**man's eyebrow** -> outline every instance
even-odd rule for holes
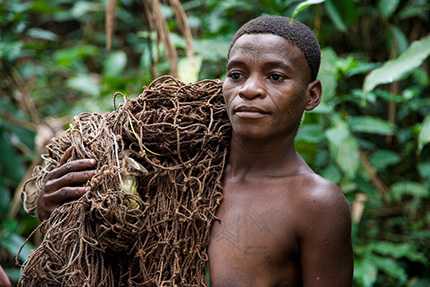
[[[244,66],[246,65],[244,61],[240,60],[232,60],[228,62],[227,66],[227,70],[233,67]]]
[[[264,67],[267,68],[280,67],[278,68],[284,69],[288,71],[290,71],[294,69],[294,67],[292,65],[288,64],[283,61],[276,60],[274,61],[268,61],[264,63]]]

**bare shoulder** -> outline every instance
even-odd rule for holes
[[[298,181],[300,185],[298,194],[300,207],[296,209],[297,214],[296,237],[300,247],[300,253],[303,281],[303,286],[338,286],[347,287],[352,285],[353,267],[353,252],[351,236],[351,218],[348,204],[342,192],[337,185],[315,174],[298,175]]]
[[[349,231],[351,223],[350,212],[349,206],[343,193],[337,185],[330,181],[316,174],[308,174],[304,175],[298,176],[298,192],[296,193],[299,198],[300,207],[299,210],[300,214],[304,217],[303,221],[307,224],[302,224],[302,232],[311,232],[314,230],[320,229],[322,225],[327,228],[335,228],[343,232]]]

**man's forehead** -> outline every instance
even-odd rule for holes
[[[302,56],[305,61],[305,56],[303,52],[296,46],[292,44],[285,39],[279,36],[271,34],[245,34],[238,38],[234,44],[231,50],[230,57],[234,57],[235,54],[239,53],[247,55],[251,55],[251,54],[260,56],[260,57],[272,55],[276,57],[281,57],[287,60],[292,62],[297,63]]]

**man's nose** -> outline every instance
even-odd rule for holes
[[[251,99],[259,97],[265,97],[266,93],[264,87],[264,80],[259,77],[255,75],[248,77],[239,91],[239,96],[244,98]]]

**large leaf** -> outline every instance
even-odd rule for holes
[[[336,60],[337,56],[334,50],[330,47],[322,49],[321,54],[321,59],[320,72],[318,76],[322,84],[323,88],[322,97],[322,101],[325,103],[329,102],[336,94],[336,89],[338,80],[337,77],[337,69],[335,65]]]
[[[373,117],[369,116],[358,116],[354,117],[349,117],[348,122],[350,126],[352,131],[383,135],[393,135],[395,131],[396,126],[388,121]]]
[[[69,79],[67,81],[67,85],[68,87],[80,92],[93,96],[98,96],[100,93],[100,88],[97,82],[89,75],[87,75],[83,74]]]
[[[430,142],[430,114],[428,114],[424,120],[424,121],[422,124],[420,132],[418,138],[418,152],[422,152],[421,151],[424,146],[425,145]]]
[[[380,150],[376,152],[370,157],[370,161],[372,165],[373,166],[378,170],[384,170],[387,166],[399,163],[401,161],[401,157],[397,154],[389,150]]]
[[[425,59],[430,55],[430,37],[425,38],[427,39],[413,42],[407,50],[396,59],[387,62],[381,67],[374,70],[365,77],[363,88],[365,96],[377,86],[381,84],[391,83],[394,81],[400,80],[407,76],[415,69],[422,64]]]
[[[302,2],[296,6],[296,7],[293,12],[291,18],[291,22],[290,22],[291,24],[293,20],[296,16],[301,11],[311,5],[319,4],[323,2],[325,2],[325,0],[308,0],[303,2]]]
[[[326,10],[328,14],[328,15],[337,29],[343,32],[347,32],[347,27],[344,21],[340,12],[340,10],[336,5],[335,1],[331,0],[327,0],[325,4]]]
[[[2,238],[0,238],[0,246],[5,249],[7,250],[14,256],[18,255],[19,250],[24,243],[26,239],[16,233],[4,232]],[[23,247],[19,255],[19,259],[24,262],[28,257],[33,249],[35,249],[35,248],[32,244],[28,243]]]
[[[378,269],[375,263],[365,257],[366,258],[358,259],[354,260],[354,280],[359,284],[356,286],[366,287],[370,287],[374,286],[375,281],[376,283],[378,273]]]
[[[318,143],[325,138],[325,137],[322,125],[314,124],[307,124],[302,126],[299,130],[295,139],[297,141],[305,141],[311,143]]]
[[[378,4],[381,14],[384,18],[390,18],[397,8],[400,2],[400,0],[379,0]]]
[[[127,55],[122,51],[112,51],[106,59],[104,63],[103,74],[103,76],[108,77],[117,77],[121,76],[125,69],[127,64]]]
[[[329,147],[332,155],[338,165],[345,175],[350,178],[354,178],[357,173],[360,163],[359,148],[357,140],[350,132],[347,126],[344,122],[338,122],[334,128],[330,129],[326,132],[326,136],[329,141]]]

